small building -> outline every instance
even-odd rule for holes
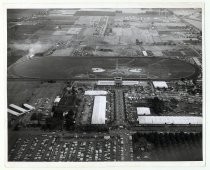
[[[146,107],[137,107],[137,115],[150,115],[151,113],[150,112],[150,108]]]
[[[122,84],[122,77],[114,77],[115,85],[117,86],[121,86]]]
[[[168,86],[166,82],[164,81],[153,81],[153,84],[155,88],[168,88]]]
[[[35,110],[35,107],[34,107],[30,105],[25,103],[24,105],[23,103],[23,106],[31,111],[31,110]]]
[[[54,103],[59,103],[61,99],[59,96],[57,96],[54,101]]]
[[[199,60],[195,57],[193,57],[193,60],[195,63],[196,64],[200,67],[202,67],[202,65]]]
[[[147,52],[146,51],[142,51],[142,52],[144,56],[148,56]]]

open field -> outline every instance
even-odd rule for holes
[[[134,59],[126,58],[80,58],[78,61],[78,58],[54,57],[46,57],[42,58],[35,58],[30,60],[26,60],[22,62],[19,62],[13,65],[8,71],[9,75],[16,75],[22,77],[28,78],[47,79],[68,79],[97,78],[112,78],[117,76],[121,76],[126,79],[127,78],[136,78],[138,79],[142,77],[156,79],[179,79],[183,77],[187,78],[194,75],[196,71],[195,67],[188,63],[179,60],[165,59],[156,57],[150,58],[132,58]],[[130,69],[134,69],[137,68],[143,69],[141,73],[135,73],[130,71]],[[101,68],[105,70],[104,72],[93,72],[91,68]]]
[[[34,106],[38,99],[43,98],[50,98],[53,100],[58,93],[59,95],[60,90],[62,87],[64,83],[49,83],[31,82],[21,81],[15,82],[11,82],[11,81],[7,83],[8,97],[8,104],[14,103],[15,104],[20,105],[23,103],[29,103]]]

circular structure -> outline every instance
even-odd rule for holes
[[[53,57],[38,57],[16,63],[8,69],[8,77],[13,76],[29,78],[48,79],[109,79],[113,79],[113,77],[120,76],[124,79],[153,79],[157,80],[159,79],[164,80],[162,79],[168,80],[184,78],[190,78],[196,75],[197,69],[194,65],[180,60],[174,59],[155,57],[128,58],[104,57]]]

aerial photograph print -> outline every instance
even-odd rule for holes
[[[139,162],[153,162],[204,161],[203,144],[203,101],[202,18],[203,12],[202,8],[186,8],[181,8],[7,8],[7,102],[7,159],[8,163],[21,162]]]

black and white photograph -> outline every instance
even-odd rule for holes
[[[6,127],[6,137],[7,163],[24,162],[111,162],[201,162],[205,160],[204,141],[204,83],[203,21],[203,6],[193,7],[145,7],[119,8],[114,6],[109,8],[60,7],[54,8],[18,8],[12,7],[6,9],[6,43],[7,63],[6,88],[7,102]]]

